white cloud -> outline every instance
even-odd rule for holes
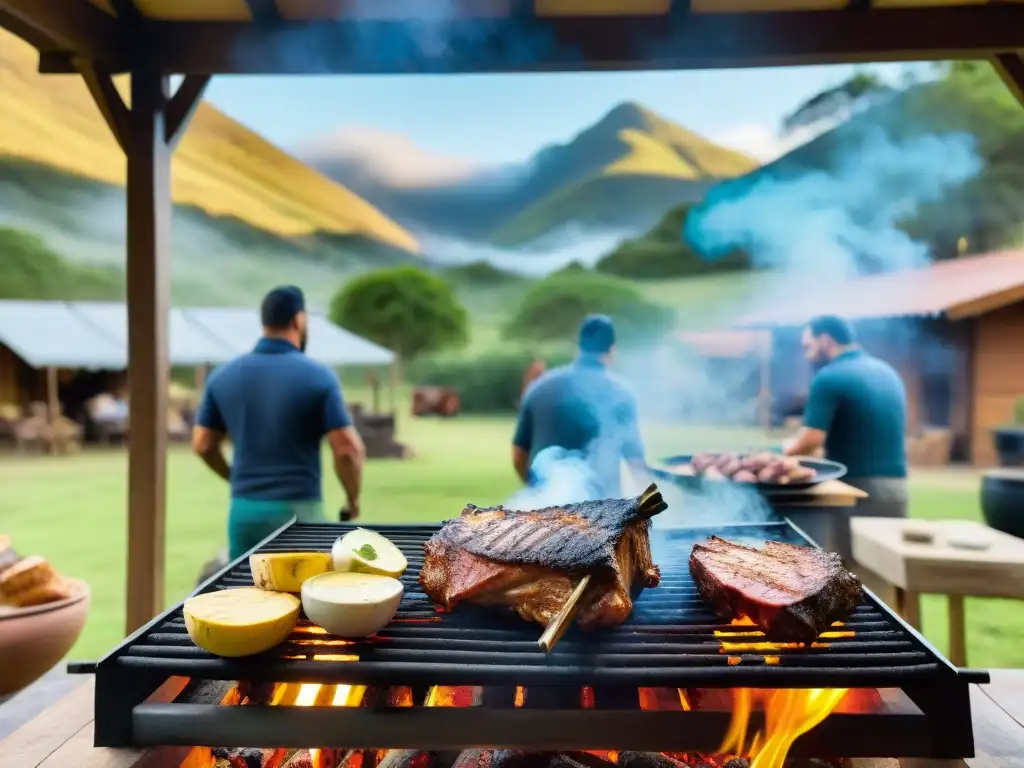
[[[756,123],[742,124],[726,130],[712,138],[716,143],[745,153],[765,163],[772,161],[834,127],[838,121],[834,122],[821,121],[821,123],[783,135],[776,129],[770,126]]]
[[[465,158],[432,152],[418,145],[406,135],[363,126],[351,126],[308,140],[295,149],[296,154],[308,161],[336,161],[349,162],[381,181],[396,187],[413,187],[455,182],[472,176],[480,169],[476,164]]]

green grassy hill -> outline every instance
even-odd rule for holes
[[[569,227],[643,231],[671,205],[699,200],[709,185],[719,180],[740,176],[758,167],[755,160],[717,145],[637,104],[624,102],[565,143],[548,146],[521,165],[450,186],[394,188],[379,180],[350,177],[349,164],[320,160],[323,171],[358,190],[395,219],[415,228],[474,241],[488,241],[506,248],[527,244]]]
[[[651,226],[670,205],[698,201],[713,182],[746,174],[758,166],[755,160],[717,145],[638,104],[628,103],[620,105],[567,145],[551,148],[538,156],[538,178],[558,179],[558,183],[537,184],[537,198],[504,223],[491,237],[499,245],[519,245],[567,226],[614,229],[622,227]]]

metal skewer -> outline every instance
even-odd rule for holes
[[[538,646],[546,653],[550,652],[558,642],[571,624],[575,615],[580,600],[589,586],[591,575],[587,575],[582,578],[561,609],[549,623],[538,641]]]

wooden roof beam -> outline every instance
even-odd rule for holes
[[[271,25],[228,22],[157,23],[150,25],[150,39],[161,41],[146,53],[151,64],[166,73],[311,74],[343,73],[388,74],[589,70],[733,68],[852,62],[987,58],[1006,50],[1024,50],[1024,3],[834,11],[705,14],[676,9],[671,16],[511,18],[458,19],[425,32],[414,22],[347,20],[302,23],[287,21]],[[441,35],[446,45],[436,44]]]
[[[993,57],[993,64],[998,74],[1010,90],[1024,106],[1024,52],[1017,53],[1002,53]]]
[[[0,13],[15,23],[9,27],[0,17],[0,23],[35,46],[38,40],[48,41],[55,47],[92,60],[111,62],[118,58],[121,48],[115,20],[88,2],[61,0],[0,0]]]
[[[255,23],[260,24],[272,24],[282,22],[282,17],[275,0],[244,0]]]

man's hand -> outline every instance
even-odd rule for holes
[[[223,444],[226,434],[201,426],[196,425],[193,429],[193,451],[217,474],[225,480],[230,481],[230,468],[223,454]]]
[[[349,499],[342,510],[342,514],[347,516],[344,521],[353,521],[359,518],[360,511],[358,499]]]
[[[809,456],[814,454],[817,450],[823,446],[827,435],[824,431],[804,426],[800,431],[796,437],[786,443],[783,449],[783,453],[788,456]]]
[[[348,507],[353,519],[358,518],[363,465],[365,458],[365,446],[360,436],[354,427],[344,427],[327,432],[327,438],[334,457],[335,472],[345,492],[348,502]]]

